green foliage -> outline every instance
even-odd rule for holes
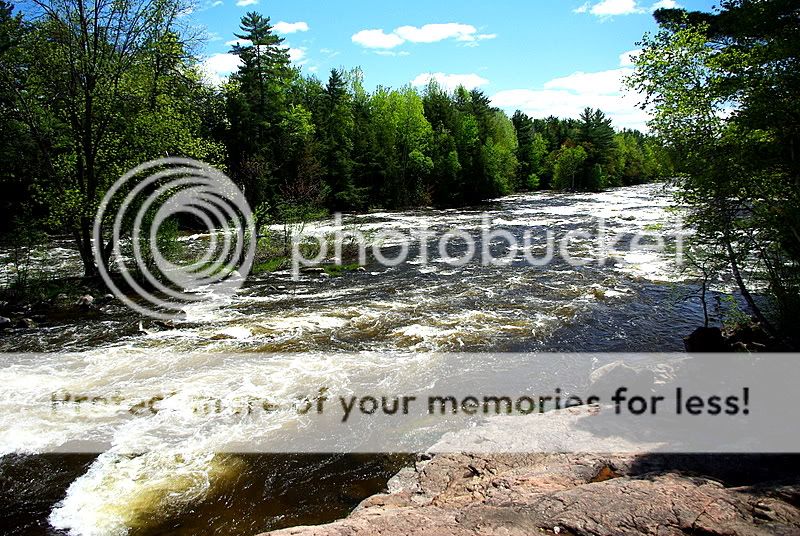
[[[165,0],[153,3],[142,0],[122,0],[118,2],[42,2],[41,6],[49,15],[26,22],[22,32],[13,32],[12,46],[5,52],[13,53],[10,64],[5,64],[9,58],[4,52],[3,87],[15,89],[8,108],[13,124],[21,129],[19,140],[37,147],[32,153],[40,164],[28,169],[33,212],[40,212],[53,229],[70,231],[76,238],[87,276],[95,273],[90,230],[96,208],[107,188],[126,170],[152,158],[171,154],[191,156],[221,164],[224,153],[223,145],[204,136],[201,106],[207,93],[194,69],[194,64],[174,26],[181,6],[176,0]],[[111,247],[110,242],[97,245],[106,260]],[[19,141],[12,148],[20,150]]]
[[[329,275],[335,277],[339,277],[349,272],[353,272],[358,270],[361,266],[357,263],[349,263],[347,264],[341,264],[327,265],[323,266],[324,271]]]
[[[587,159],[587,154],[582,146],[572,147],[564,146],[557,153],[554,166],[553,187],[562,190],[575,190],[577,185],[580,184],[576,181]]]
[[[254,264],[251,270],[251,274],[258,275],[275,272],[287,268],[290,264],[290,257],[279,256],[279,257],[272,258],[265,261]]]
[[[767,283],[773,293],[782,325],[789,327],[800,312],[800,193],[798,186],[800,167],[795,148],[800,144],[800,80],[797,75],[800,49],[800,28],[797,24],[796,2],[785,0],[758,2],[747,0],[725,0],[715,13],[687,12],[683,10],[658,10],[655,15],[661,27],[657,35],[645,35],[630,86],[646,95],[655,112],[650,128],[668,142],[678,167],[675,179],[681,202],[690,206],[698,238],[707,248],[722,252],[729,270],[753,314],[769,328],[770,322],[758,307],[750,292],[751,283]],[[641,174],[664,172],[662,167],[647,165],[648,155],[659,156],[659,148],[645,144]],[[626,154],[633,162],[626,165],[636,172],[638,154]]]
[[[604,174],[602,166],[596,162],[592,168],[589,180],[587,183],[586,188],[587,190],[597,192],[601,191],[606,185],[606,177]]]
[[[48,16],[23,18],[4,0],[0,0],[0,171],[0,183],[6,194],[0,202],[0,231],[8,230],[14,217],[23,217],[38,229],[72,234],[80,250],[86,275],[95,275],[91,228],[98,203],[114,180],[138,164],[163,156],[189,156],[224,169],[241,188],[256,213],[259,229],[283,225],[283,237],[261,236],[271,255],[285,256],[288,229],[334,211],[430,205],[465,206],[513,192],[551,187],[585,190],[652,179],[665,174],[664,154],[656,140],[641,135],[615,134],[602,112],[587,109],[581,119],[533,119],[518,111],[511,119],[482,92],[461,87],[450,93],[433,81],[421,92],[412,87],[364,89],[362,71],[333,70],[324,83],[293,68],[283,39],[275,34],[269,18],[253,11],[242,17],[232,53],[241,60],[237,71],[219,87],[202,78],[200,63],[179,23],[183,3],[179,0],[117,0],[45,0],[37,3]],[[100,255],[106,263],[114,245],[106,229]],[[173,237],[189,221],[176,219],[164,233]]]
[[[370,98],[370,127],[374,133],[377,146],[376,160],[383,173],[383,187],[381,193],[381,202],[386,206],[408,206],[427,202],[426,189],[434,166],[433,159],[429,156],[433,133],[431,125],[425,116],[422,98],[411,88],[395,91],[379,88]]]
[[[611,120],[599,109],[586,108],[580,116],[580,122],[578,127],[577,140],[585,150],[587,155],[583,175],[583,182],[578,188],[591,191],[599,191],[603,186],[602,177],[604,173],[603,168],[609,166],[614,156],[613,151],[615,147],[614,140],[614,131],[611,125]]]

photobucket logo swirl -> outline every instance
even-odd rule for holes
[[[185,158],[164,158],[145,163],[127,172],[106,193],[96,214],[93,232],[95,262],[104,281],[114,295],[135,311],[147,316],[165,320],[173,318],[188,305],[199,302],[219,302],[235,293],[242,285],[252,266],[256,244],[254,219],[250,208],[241,190],[223,173],[202,162]],[[203,256],[190,264],[178,264],[167,259],[160,245],[159,231],[165,223],[180,217],[203,223],[208,232],[208,243]],[[124,293],[110,272],[108,264],[114,264],[130,291]],[[103,237],[103,230],[113,212],[114,218],[111,237]],[[104,243],[111,243],[111,256],[104,255]],[[122,245],[129,246],[129,255],[123,254]]]

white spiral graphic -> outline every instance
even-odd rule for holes
[[[171,319],[188,304],[228,297],[241,287],[252,266],[256,246],[254,221],[252,212],[242,192],[226,175],[206,163],[186,158],[164,158],[144,163],[129,171],[114,183],[103,198],[96,215],[93,232],[95,260],[102,278],[113,294],[131,308],[144,315],[164,320]],[[202,258],[189,265],[171,263],[158,248],[158,230],[170,216],[186,213],[204,224],[211,238]],[[102,253],[104,223],[109,216],[112,203],[116,210],[113,223],[112,256],[116,267],[128,286],[143,301],[135,301],[119,288],[110,274]],[[127,237],[123,235],[123,228],[131,228],[129,239],[137,271],[154,291],[147,290],[133,277],[120,248]],[[143,231],[150,258],[160,277],[152,273],[142,250]],[[148,215],[153,217],[148,226],[144,220]]]

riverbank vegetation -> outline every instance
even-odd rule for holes
[[[692,255],[695,263],[703,267],[706,279],[729,274],[736,282],[753,315],[770,334],[797,341],[796,324],[800,309],[800,84],[800,21],[796,2],[789,0],[726,0],[715,13],[690,12],[680,9],[660,10],[655,13],[661,31],[644,37],[630,85],[645,96],[653,112],[651,130],[667,142],[678,166],[675,183],[681,201],[690,208],[691,223],[697,231]],[[754,294],[766,290],[773,303],[767,312],[756,300]]]
[[[546,188],[589,190],[653,180],[670,174],[672,162],[657,139],[632,131],[616,132],[601,110],[586,109],[578,119],[530,118],[519,111],[510,118],[482,92],[461,87],[450,93],[433,82],[421,91],[413,87],[365,89],[360,70],[333,70],[325,80],[303,75],[290,61],[288,49],[272,29],[269,18],[253,12],[242,17],[238,43],[230,51],[241,59],[239,69],[220,86],[205,80],[196,51],[198,39],[184,21],[181,0],[42,0],[27,4],[24,12],[14,12],[12,5],[0,0],[0,160],[0,185],[6,193],[0,203],[0,228],[13,236],[21,227],[71,233],[80,251],[86,275],[95,274],[90,231],[98,203],[110,185],[126,171],[143,162],[168,155],[196,158],[223,169],[241,187],[262,224],[317,217],[329,211],[420,206],[466,206],[509,193]],[[111,253],[111,243],[102,247],[104,260]]]

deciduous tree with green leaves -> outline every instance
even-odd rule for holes
[[[682,201],[690,205],[699,241],[724,254],[727,266],[755,317],[774,334],[794,323],[800,309],[800,162],[796,153],[800,140],[800,33],[796,2],[788,1],[725,0],[714,13],[688,12],[684,10],[658,10],[655,15],[661,29],[654,35],[645,35],[630,86],[647,96],[645,104],[655,112],[650,127],[667,141],[674,153],[681,172],[675,180]],[[768,318],[753,296],[753,286],[766,282],[775,300],[776,318]]]
[[[51,218],[74,235],[87,277],[96,274],[91,231],[97,206],[106,190],[132,162],[140,163],[150,157],[170,154],[195,155],[214,162],[222,151],[215,147],[198,145],[192,135],[196,131],[195,116],[182,114],[195,103],[192,87],[199,85],[199,75],[193,75],[178,33],[178,16],[185,7],[179,0],[35,0],[37,14],[22,46],[26,65],[15,82],[26,89],[17,93],[16,109],[31,134],[37,138],[41,153],[52,173],[42,180],[41,191],[46,198]],[[97,244],[106,263],[113,243]]]

